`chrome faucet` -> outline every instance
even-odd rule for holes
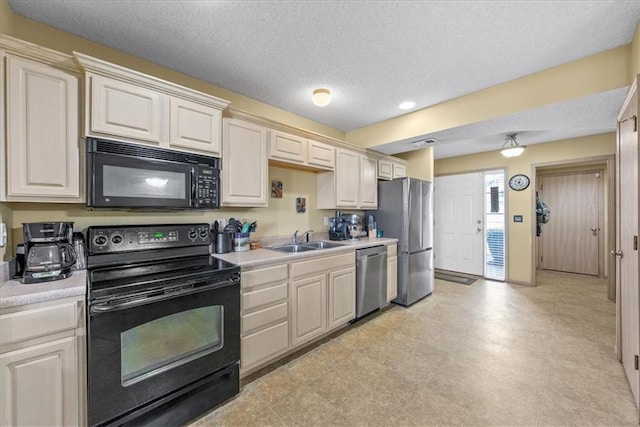
[[[307,236],[306,237],[306,241],[308,244],[309,240],[310,234],[313,233],[313,230],[307,230],[304,234],[303,232],[303,237]]]
[[[293,234],[291,238],[291,243],[292,245],[296,245],[297,243],[297,234],[299,230],[296,230]]]

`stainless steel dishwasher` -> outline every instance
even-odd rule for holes
[[[387,272],[387,251],[386,246],[375,246],[356,250],[356,318],[359,318],[381,307],[386,302]]]

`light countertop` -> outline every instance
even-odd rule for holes
[[[12,280],[0,282],[0,309],[10,307],[31,304],[53,300],[76,296],[85,295],[87,286],[86,281],[86,270],[75,270],[70,277],[61,280],[31,284],[23,284],[18,280]]]
[[[336,241],[331,243],[337,243],[343,245],[340,247],[314,250],[295,253],[287,253],[263,248],[252,250],[245,252],[232,252],[224,254],[212,254],[215,258],[236,264],[243,268],[249,268],[276,263],[284,263],[302,259],[329,255],[349,252],[358,249],[380,245],[388,245],[397,244],[398,239],[392,238],[370,238],[362,237],[358,240],[352,240]]]

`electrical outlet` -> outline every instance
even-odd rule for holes
[[[323,222],[325,226],[328,226],[329,224],[329,220],[331,219],[327,216],[324,216],[323,218]]]

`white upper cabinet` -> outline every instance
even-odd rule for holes
[[[333,146],[276,130],[269,130],[269,159],[281,163],[288,163],[301,166],[312,169],[316,169],[333,170],[335,165],[335,149]]]
[[[307,140],[303,138],[275,130],[269,130],[269,159],[281,160],[292,163],[305,164],[307,157]]]
[[[312,140],[308,140],[308,157],[307,161],[308,165],[324,169],[331,170],[335,169],[335,149],[333,146]]]
[[[2,65],[0,73],[4,95],[0,92],[2,107],[0,111],[1,137],[4,143],[0,145],[0,163],[7,165],[1,172],[4,176],[0,177],[0,201],[60,202],[79,203],[85,201],[81,173],[78,109],[79,97],[79,74],[45,63],[12,54],[3,49],[20,47],[21,42],[2,37]],[[55,62],[56,54],[47,52],[49,61]],[[65,59],[71,58],[60,54]]]
[[[266,131],[264,127],[236,119],[224,118],[223,122],[222,167],[222,206],[252,207],[266,207],[268,203],[267,194],[268,168]]]
[[[393,168],[394,164],[392,161],[384,159],[378,159],[378,178],[380,179],[389,180],[393,179]]]
[[[394,163],[393,166],[393,179],[406,177],[407,176],[406,169],[406,165],[398,163]]]
[[[319,173],[317,177],[317,187],[318,209],[352,208],[357,209],[377,209],[377,160],[351,150],[336,148],[336,163],[335,172]]]
[[[378,204],[377,189],[377,160],[368,157],[363,155],[359,155],[360,171],[360,189],[359,194],[358,207],[362,209],[376,209]]]
[[[88,73],[87,78],[90,86],[88,89],[90,93],[90,111],[89,116],[90,132],[123,137],[151,143],[159,144],[163,137],[163,113],[166,109],[167,98],[160,93],[140,86],[90,73]]]
[[[336,153],[335,191],[336,197],[335,207],[354,208],[358,208],[359,192],[360,187],[359,183],[361,175],[359,171],[359,155],[352,151],[337,148]]]
[[[218,156],[221,154],[221,110],[186,100],[177,98],[172,98],[170,102],[170,147],[175,148],[191,149]]]
[[[86,72],[86,120],[85,129],[86,135],[106,138],[113,137],[122,140],[156,145],[162,147],[217,156],[221,156],[221,111],[228,105],[227,101],[181,86],[78,53],[73,53]]]

